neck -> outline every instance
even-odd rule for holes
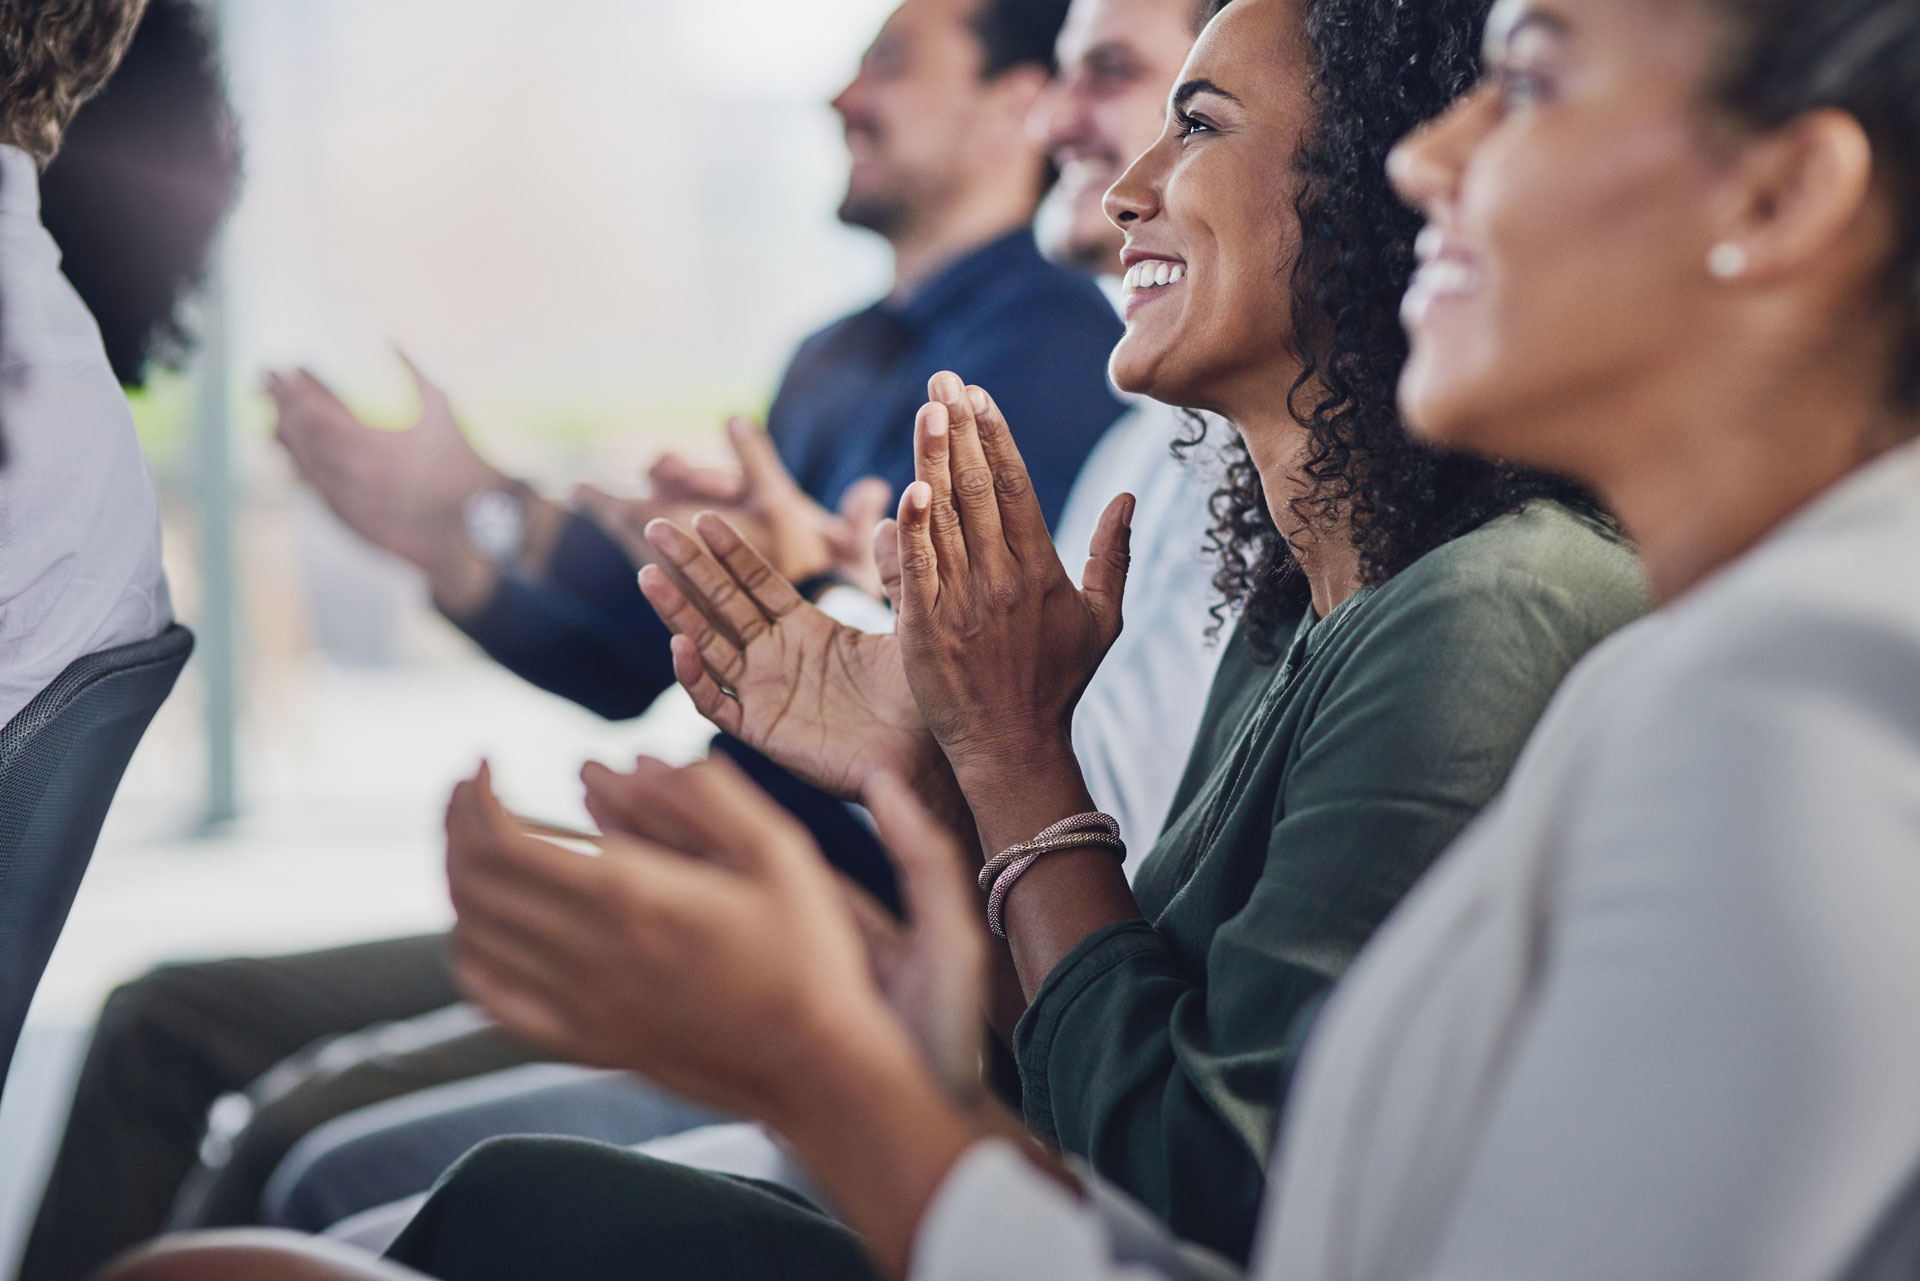
[[[1662,398],[1666,410],[1615,406],[1602,421],[1568,425],[1572,431],[1605,432],[1619,443],[1618,457],[1590,478],[1638,544],[1655,598],[1663,604],[1678,598],[1744,554],[1791,517],[1850,474],[1912,433],[1872,393],[1884,385],[1886,364],[1871,360],[1857,361],[1828,350],[1820,361],[1787,368],[1758,361],[1706,371],[1697,362],[1677,395]],[[1638,423],[1638,428],[1622,433],[1622,422]]]
[[[1291,374],[1272,393],[1252,399],[1254,404],[1243,412],[1221,411],[1242,437],[1257,470],[1272,518],[1285,538],[1307,582],[1316,614],[1323,619],[1358,591],[1361,585],[1360,557],[1354,545],[1352,524],[1344,511],[1306,519],[1292,510],[1296,501],[1310,497],[1314,483],[1304,475],[1309,433],[1286,409],[1286,389],[1292,382]]]
[[[1698,441],[1679,442],[1670,454],[1692,457],[1666,468],[1646,467],[1602,485],[1602,492],[1639,547],[1654,598],[1663,605],[1680,597],[1750,550],[1785,521],[1888,447],[1868,443],[1875,434],[1863,431],[1848,438],[1795,443],[1789,448],[1770,452],[1755,448],[1702,449]]]
[[[926,211],[909,221],[909,226],[891,237],[895,266],[890,301],[902,303],[924,283],[948,265],[976,249],[1031,223],[1037,198],[1030,186],[1021,189],[991,190],[977,194],[972,200],[954,202]]]

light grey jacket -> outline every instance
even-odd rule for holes
[[[1567,681],[1499,798],[1418,887],[1349,972],[1318,1027],[1289,1103],[1252,1273],[1260,1281],[1822,1281],[1839,1275],[1920,1159],[1920,448],[1907,447],[1851,477],[1710,582],[1599,648]],[[920,1231],[915,1281],[1225,1277],[1232,1269],[1171,1243],[1114,1193],[1080,1204],[1031,1171],[1009,1147],[983,1143],[950,1177]]]

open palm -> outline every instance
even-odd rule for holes
[[[449,543],[462,537],[462,506],[472,494],[508,485],[507,477],[482,459],[465,436],[445,394],[408,361],[423,406],[416,422],[402,430],[385,430],[362,422],[322,381],[305,370],[269,376],[267,387],[277,406],[276,434],[302,477],[350,528],[373,544],[420,566],[430,565]]]
[[[703,716],[808,782],[844,799],[857,799],[876,774],[891,773],[909,782],[923,795],[944,793],[945,762],[911,694],[895,637],[847,628],[807,602],[725,521],[709,513],[696,521],[699,539],[667,521],[655,522],[647,532],[658,561],[642,573],[641,588],[674,635],[675,673]]]

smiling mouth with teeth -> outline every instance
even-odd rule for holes
[[[1126,271],[1123,281],[1123,288],[1128,292],[1136,292],[1166,286],[1178,282],[1184,278],[1186,270],[1185,265],[1166,261],[1139,262]]]

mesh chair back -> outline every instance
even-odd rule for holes
[[[1897,1198],[1852,1266],[1843,1273],[1841,1281],[1916,1281],[1920,1276],[1920,1171],[1915,1176]]]
[[[154,639],[89,655],[75,662],[0,730],[0,1081],[4,1080],[29,1006],[87,868],[107,812],[134,749],[174,685],[194,646],[193,635],[175,624]]]

